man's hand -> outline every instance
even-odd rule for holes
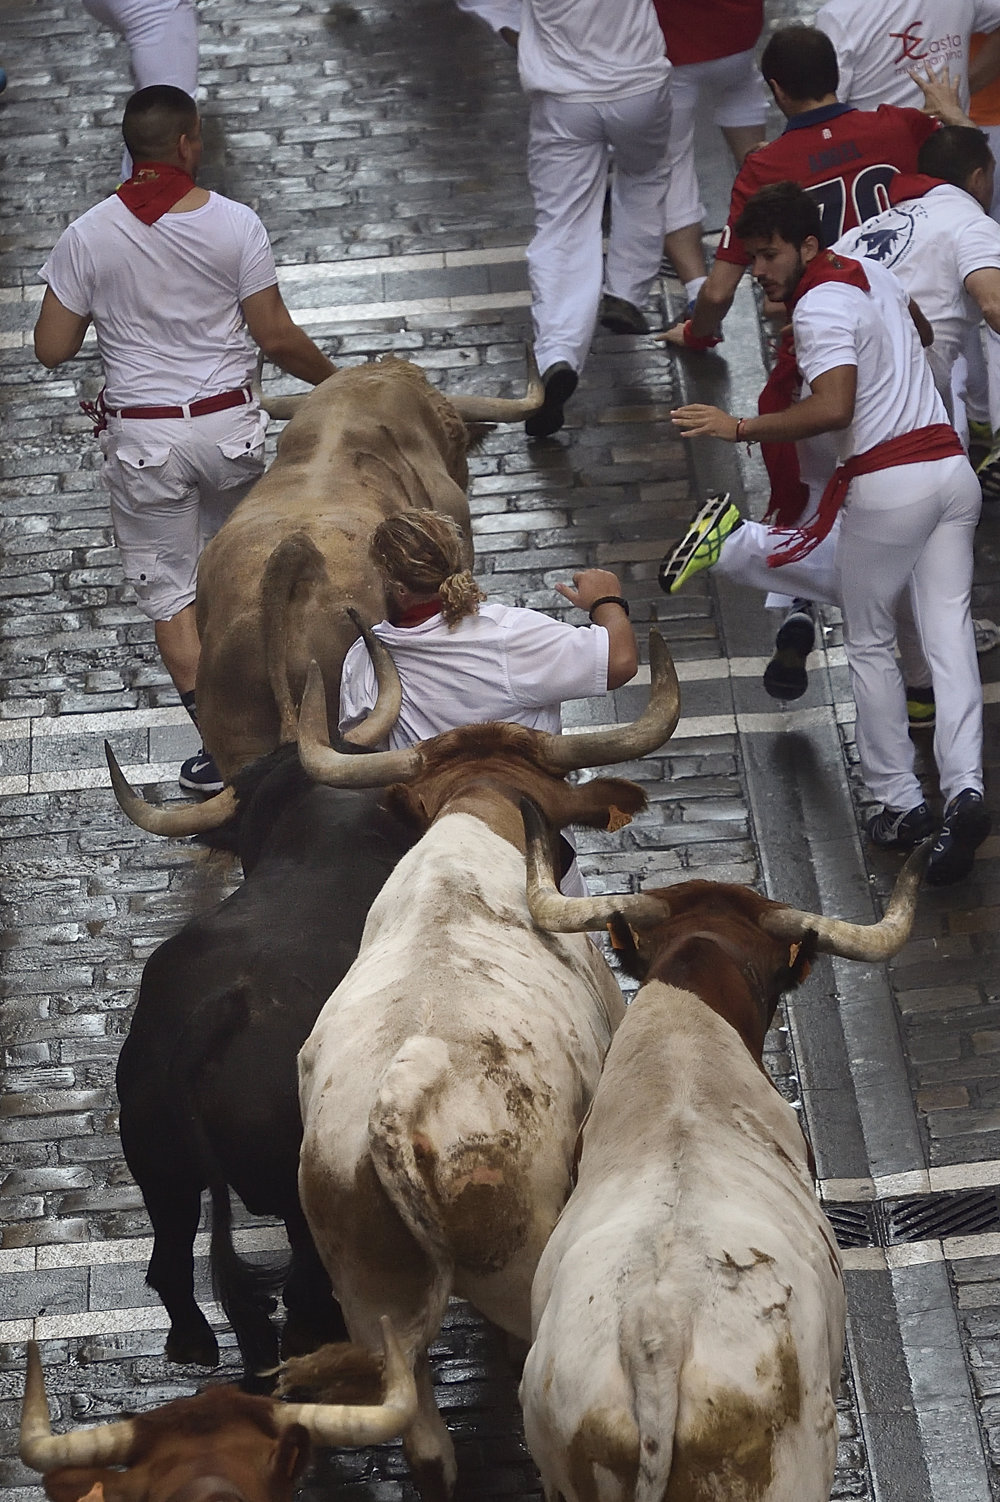
[[[686,319],[653,336],[657,342],[668,343],[676,347],[702,352],[713,348],[724,340],[720,330],[702,337],[693,333],[692,319]]]
[[[953,125],[972,126],[973,122],[963,109],[960,101],[958,80],[952,78],[946,63],[937,71],[927,62],[922,73],[916,69],[907,70],[910,78],[915,82],[924,94],[923,111],[945,124]]]
[[[557,583],[554,588],[572,604],[588,613],[594,601],[604,596],[621,596],[622,592],[619,578],[610,571],[599,569],[587,569],[573,575],[573,585]]]
[[[671,411],[671,419],[674,425],[681,429],[683,437],[700,437],[711,436],[731,442],[737,442],[738,420],[717,407],[701,404],[690,404]]]
[[[678,348],[685,348],[684,331],[685,319],[664,330],[653,335],[654,342],[666,343]]]

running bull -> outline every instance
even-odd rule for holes
[[[171,1320],[165,1352],[170,1360],[214,1365],[219,1357],[215,1335],[194,1299],[192,1250],[204,1188],[212,1192],[212,1277],[250,1373],[274,1367],[279,1347],[268,1316],[269,1290],[233,1254],[228,1185],[252,1213],[282,1218],[293,1254],[282,1292],[288,1315],[281,1348],[289,1355],[343,1335],[343,1326],[298,1201],[297,1172],[301,1134],[295,1059],[331,989],[344,977],[357,952],[369,906],[399,858],[417,840],[418,828],[387,810],[381,794],[316,786],[303,772],[294,747],[284,747],[238,775],[234,786],[204,804],[161,809],[148,805],[130,789],[109,752],[116,797],[127,815],[142,828],[163,835],[203,834],[236,846],[246,875],[243,884],[216,908],[191,920],[147,959],[134,1016],[116,1071],[125,1159],[142,1192],[155,1234],[147,1281],[159,1293]],[[384,648],[368,638],[380,664]]]
[[[30,1340],[20,1431],[20,1456],[28,1466],[42,1473],[46,1493],[53,1502],[76,1502],[85,1496],[95,1502],[291,1502],[297,1480],[309,1456],[310,1441],[319,1446],[377,1444],[398,1435],[411,1419],[417,1402],[413,1379],[388,1320],[383,1322],[384,1360],[374,1363],[368,1353],[341,1346],[336,1355],[348,1401],[335,1404],[283,1404],[244,1393],[230,1385],[212,1387],[193,1397],[178,1399],[151,1412],[64,1435],[52,1434],[38,1345]],[[373,1386],[382,1393],[369,1399],[365,1390]]]
[[[598,950],[583,934],[554,938],[535,931],[526,904],[520,797],[528,791],[544,810],[551,840],[568,823],[615,828],[646,801],[635,784],[606,778],[568,786],[567,772],[640,756],[662,744],[674,730],[680,705],[676,677],[661,638],[651,636],[652,688],[649,707],[635,724],[573,735],[549,735],[508,723],[457,729],[408,749],[346,759],[325,748],[324,692],[316,674],[306,689],[299,729],[299,753],[319,780],[401,783],[397,793],[429,829],[394,871],[371,909],[358,959],[323,1010],[299,1058],[304,1131],[299,1180],[302,1203],[353,1339],[374,1349],[378,1314],[388,1311],[416,1373],[421,1408],[403,1443],[417,1485],[426,1498],[450,1495],[456,1477],[453,1446],[435,1406],[426,1354],[451,1293],[468,1299],[497,1325],[526,1341],[530,1334],[529,1297],[534,1268],[569,1190],[574,1142],[614,1030],[625,1013],[619,987]]]
[[[549,874],[544,825],[525,810],[531,824],[529,906],[541,929],[559,934],[611,922],[626,965],[643,983],[612,1045],[581,1139],[578,1181],[539,1263],[532,1293],[533,1342],[520,1385],[527,1441],[541,1471],[547,1502],[715,1502],[828,1502],[834,1474],[845,1310],[839,1251],[814,1193],[810,1155],[796,1116],[762,1070],[764,1038],[782,991],[798,983],[816,950],[873,963],[897,953],[909,934],[925,851],[910,859],[882,922],[867,928],[797,911],[742,887],[697,881],[639,895],[572,900],[559,895]]]
[[[201,651],[196,688],[199,722],[205,741],[224,778],[295,736],[295,711],[310,660],[318,661],[327,687],[331,720],[335,721],[342,660],[358,632],[343,611],[353,605],[369,622],[385,618],[384,586],[367,552],[370,534],[381,519],[410,506],[443,510],[470,536],[466,423],[521,420],[540,405],[544,392],[532,365],[527,396],[520,400],[446,396],[432,387],[418,367],[392,356],[378,362],[336,372],[307,395],[264,402],[271,415],[292,418],[280,436],[275,462],[206,547],[199,560],[196,615]]]

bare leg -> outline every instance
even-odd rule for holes
[[[707,276],[707,271],[701,239],[702,226],[699,222],[668,232],[664,238],[664,252],[670,259],[681,282],[687,283],[697,278]]]
[[[752,150],[763,144],[766,138],[764,125],[752,125],[748,126],[738,126],[722,127],[722,132],[726,140],[737,167],[741,166],[746,155]]]
[[[162,659],[179,693],[184,694],[194,690],[200,651],[200,646],[195,617],[195,606],[192,602],[169,620],[156,621],[154,625],[155,639]]]

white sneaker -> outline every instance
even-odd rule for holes
[[[973,619],[976,649],[977,653],[981,655],[992,650],[1000,644],[1000,627],[990,619]]]

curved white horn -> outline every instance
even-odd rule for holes
[[[909,856],[897,879],[883,918],[877,923],[865,925],[825,917],[789,907],[774,910],[762,916],[761,925],[772,936],[793,941],[801,940],[809,930],[816,932],[819,951],[849,959],[876,962],[891,958],[903,947],[911,930],[920,883],[933,843],[929,838]]]
[[[469,396],[449,396],[452,405],[465,422],[513,422],[522,420],[540,408],[544,400],[544,387],[540,377],[533,350],[529,345],[527,352],[528,375],[525,396],[518,399],[492,398]]]
[[[680,713],[680,690],[671,655],[659,631],[654,628],[650,631],[649,644],[651,687],[647,708],[636,722],[593,731],[546,737],[543,753],[546,764],[553,770],[566,771],[630,760],[655,751],[669,739],[676,727]]]
[[[386,739],[399,716],[402,697],[401,683],[395,664],[387,647],[371,630],[353,607],[347,607],[347,613],[361,634],[374,667],[378,688],[376,703],[363,721],[344,734],[343,740],[360,747],[373,748]]]
[[[236,812],[238,801],[232,787],[227,787],[221,792],[199,804],[186,804],[176,808],[161,808],[148,804],[130,785],[122,772],[109,743],[105,741],[104,746],[114,793],[119,806],[130,820],[145,831],[165,836],[180,837],[206,832],[219,827],[228,821]]]
[[[670,912],[666,902],[640,894],[598,895],[586,898],[568,898],[559,891],[553,876],[545,821],[538,807],[531,799],[523,798],[520,805],[527,841],[526,861],[527,867],[526,888],[529,911],[538,928],[552,932],[580,932],[604,929],[613,914],[618,913],[634,928],[649,927],[667,918]]]
[[[69,1466],[104,1465],[122,1464],[126,1461],[134,1440],[135,1428],[133,1421],[124,1420],[62,1435],[52,1434],[38,1344],[30,1339],[27,1344],[27,1365],[21,1417],[19,1453],[25,1464],[42,1473]]]
[[[309,667],[299,713],[298,738],[300,760],[307,773],[317,782],[340,787],[372,788],[411,780],[421,768],[421,756],[416,748],[394,751],[373,752],[369,755],[355,756],[337,752],[330,746],[325,693],[321,670],[314,659]]]
[[[404,1432],[413,1422],[417,1409],[417,1392],[411,1367],[404,1354],[387,1315],[380,1320],[385,1354],[383,1381],[383,1401],[380,1405],[274,1404],[275,1419],[283,1427],[293,1423],[303,1424],[316,1444],[328,1446],[358,1446],[382,1443]]]

